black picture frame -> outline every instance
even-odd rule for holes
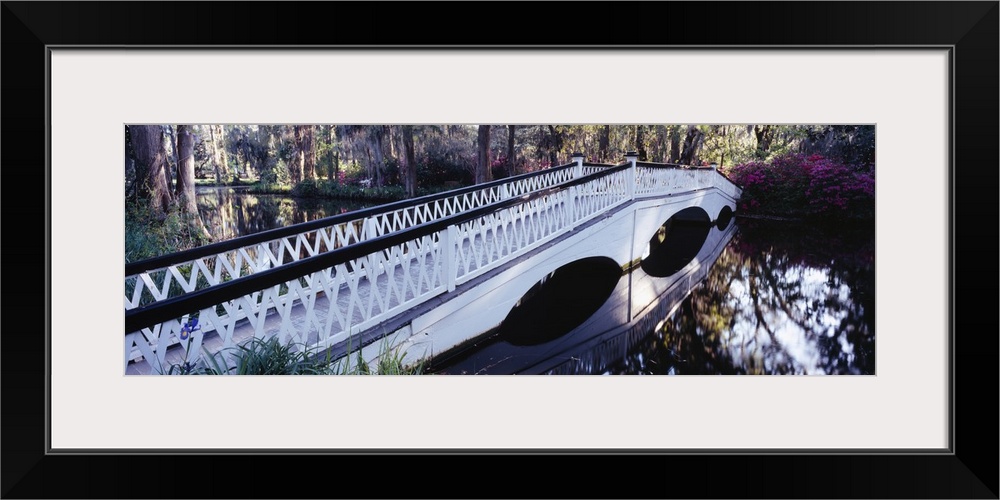
[[[560,18],[553,19],[534,3],[479,4],[488,10],[480,17],[466,4],[275,2],[4,2],[2,8],[2,160],[6,200],[3,221],[13,244],[2,246],[7,267],[39,275],[26,280],[8,275],[2,342],[2,496],[6,498],[167,497],[286,497],[539,497],[886,498],[890,497],[998,498],[997,322],[992,309],[998,302],[996,256],[998,201],[998,53],[999,2],[769,2],[557,3]],[[410,46],[416,42],[424,46],[645,47],[951,47],[952,94],[951,245],[952,389],[951,444],[947,453],[705,453],[662,454],[621,451],[614,454],[483,450],[479,452],[363,452],[345,455],[288,451],[284,453],[143,453],[82,455],[49,453],[47,431],[49,403],[46,371],[49,277],[47,162],[47,54],[49,46],[196,46],[205,47]],[[190,487],[187,470],[211,470],[209,489]],[[455,8],[470,16],[468,22],[451,22]],[[471,476],[478,489],[463,489]]]

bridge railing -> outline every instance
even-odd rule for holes
[[[146,260],[125,264],[125,311],[137,309],[153,303],[216,286],[241,277],[251,275],[431,221],[447,217],[506,199],[557,185],[578,176],[574,162],[556,167],[438,194],[388,204],[286,227],[275,229]]]
[[[675,193],[715,187],[733,199],[738,199],[742,191],[740,187],[723,175],[716,168],[704,166],[691,166],[667,163],[636,162],[636,195],[640,196],[663,193]]]
[[[613,164],[600,163],[586,162],[582,162],[582,174],[587,175],[599,172],[607,168],[610,168],[616,166]]]
[[[294,343],[312,348],[325,348],[345,340],[353,333],[364,331],[401,312],[448,291],[552,239],[600,213],[632,199],[633,172],[627,163],[553,186],[504,199],[459,213],[360,241],[178,296],[125,312],[125,366],[138,351],[153,372],[161,372],[173,362],[167,358],[168,347],[177,343],[184,360],[195,363],[201,356],[203,345],[215,352],[235,346],[244,339],[277,337],[282,344]],[[189,328],[193,317],[198,317],[198,328]]]

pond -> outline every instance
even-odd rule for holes
[[[310,199],[289,197],[284,195],[256,194],[249,193],[246,188],[198,186],[197,191],[197,202],[200,215],[214,241],[221,241],[276,228],[340,214],[378,204],[377,202],[361,202],[342,200]]]
[[[801,223],[739,219],[726,229],[675,228],[667,235],[672,255],[654,252],[639,266],[619,279],[607,301],[584,324],[564,334],[548,329],[561,316],[577,314],[572,306],[582,304],[576,297],[557,308],[550,298],[534,324],[519,317],[515,331],[505,331],[505,326],[446,359],[435,360],[430,372],[446,374],[665,374],[688,375],[715,374],[875,374],[875,291],[874,226],[824,228]],[[609,328],[646,289],[664,290],[655,305],[635,315],[632,322]],[[556,292],[556,296],[596,284],[594,272],[580,273],[586,276]],[[696,253],[709,256],[696,271],[689,264]],[[544,340],[530,345],[522,340],[527,337]],[[703,248],[717,243],[714,253]]]

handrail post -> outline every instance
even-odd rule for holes
[[[377,225],[377,221],[375,216],[372,216],[365,219],[365,226],[364,230],[366,234],[366,239],[374,239],[378,236]]]
[[[576,212],[575,208],[577,195],[577,186],[570,186],[568,190],[568,216],[569,218],[568,229],[571,230],[576,226]]]
[[[627,190],[627,195],[630,200],[635,200],[636,184],[638,179],[637,174],[637,167],[638,153],[634,151],[630,151],[626,153],[626,159],[630,164],[630,169],[629,180]]]
[[[439,240],[443,246],[442,251],[442,257],[444,261],[442,265],[442,269],[445,274],[444,279],[448,292],[452,292],[456,289],[457,273],[457,268],[455,247],[458,241],[457,232],[457,227],[454,225],[449,225],[448,227],[440,231]]]
[[[576,163],[576,168],[575,166],[573,178],[579,178],[583,176],[583,170],[584,154],[580,152],[574,152],[571,157],[572,161]]]

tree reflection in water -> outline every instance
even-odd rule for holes
[[[741,220],[739,231],[712,267],[705,281],[697,286],[675,314],[665,320],[648,339],[633,347],[619,365],[608,373],[742,374],[875,374],[875,262],[873,225],[851,228],[822,228],[790,223]]]
[[[208,187],[199,189],[197,200],[200,215],[215,241],[222,241],[267,230],[341,214],[371,205],[362,203],[342,200],[325,200],[294,198],[280,195],[258,195],[223,187],[219,188]]]

